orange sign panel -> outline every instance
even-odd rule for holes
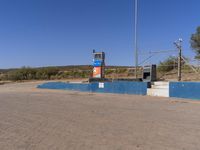
[[[101,67],[94,67],[93,70],[93,77],[96,78],[101,78]]]

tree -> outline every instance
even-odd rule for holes
[[[158,71],[161,72],[166,73],[164,72],[168,72],[174,69],[175,67],[176,69],[178,65],[177,61],[178,63],[178,61],[177,57],[171,56],[168,57],[168,58],[163,61],[159,63],[158,67]]]
[[[196,54],[195,58],[200,60],[200,25],[198,28],[197,26],[196,33],[192,34],[191,39],[191,46],[193,50],[194,50]]]
[[[174,69],[178,68],[178,58],[174,56],[169,56],[169,57],[162,61],[158,64],[158,69],[157,67],[158,71],[159,72],[164,73],[172,71]],[[188,58],[187,58],[183,56],[181,56],[185,59],[182,59],[181,64],[183,66],[187,65],[186,64],[184,60],[188,60]]]

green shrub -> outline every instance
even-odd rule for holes
[[[105,74],[108,75],[114,73],[115,71],[111,69],[107,69],[106,71],[105,69]]]
[[[168,72],[174,69],[175,67],[176,69],[178,65],[177,61],[178,63],[177,57],[170,56],[170,57],[163,61],[159,63],[157,70],[158,68],[158,72],[165,72],[163,73]]]

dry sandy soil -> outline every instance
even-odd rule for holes
[[[200,103],[173,99],[126,95],[98,94],[51,90],[44,90],[35,88],[39,81],[34,83],[12,84],[0,85],[0,150],[200,150]]]

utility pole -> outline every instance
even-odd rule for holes
[[[134,39],[135,39],[134,43],[135,49],[135,78],[137,79],[138,78],[137,74],[138,66],[138,47],[137,43],[138,45],[137,40],[137,32],[138,18],[138,0],[135,0],[135,35]]]
[[[181,37],[178,41],[174,42],[174,43],[177,48],[179,52],[178,61],[178,81],[181,81],[182,77],[182,40]]]
[[[179,52],[178,65],[178,81],[181,81],[182,77],[182,48],[180,45]]]

